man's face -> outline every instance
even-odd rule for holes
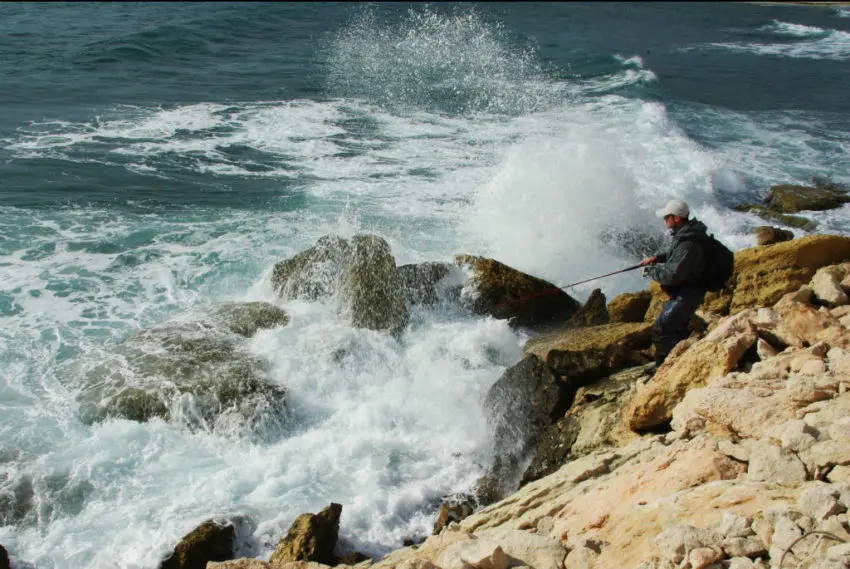
[[[668,215],[664,217],[665,226],[669,229],[673,230],[677,230],[684,226],[686,219],[681,217],[672,215]]]

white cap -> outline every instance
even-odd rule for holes
[[[656,211],[656,215],[663,218],[669,215],[677,216],[683,218],[688,218],[689,214],[689,207],[684,201],[678,200],[672,200],[667,203],[665,207]]]

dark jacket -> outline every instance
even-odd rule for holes
[[[656,255],[659,264],[647,268],[646,275],[660,283],[666,292],[674,294],[683,287],[706,288],[701,283],[704,270],[704,256],[701,242],[706,236],[706,226],[701,222],[695,219],[691,219],[680,229],[673,234],[673,238],[669,247]]]

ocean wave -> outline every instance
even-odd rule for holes
[[[772,32],[781,35],[803,38],[822,37],[829,34],[832,30],[825,30],[818,27],[772,20],[769,24],[758,29],[765,31]]]
[[[710,43],[710,47],[752,53],[760,55],[769,55],[798,58],[837,60],[845,60],[850,59],[850,33],[838,30],[823,30],[818,28],[780,22],[776,22],[769,26],[777,35],[795,38],[794,41],[784,41],[776,43],[740,42]]]
[[[841,18],[850,18],[850,9],[846,8],[839,8],[835,10],[835,15]]]

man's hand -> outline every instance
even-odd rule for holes
[[[657,260],[657,256],[653,256],[642,260],[639,264],[639,266],[643,266],[654,265],[658,262]]]

